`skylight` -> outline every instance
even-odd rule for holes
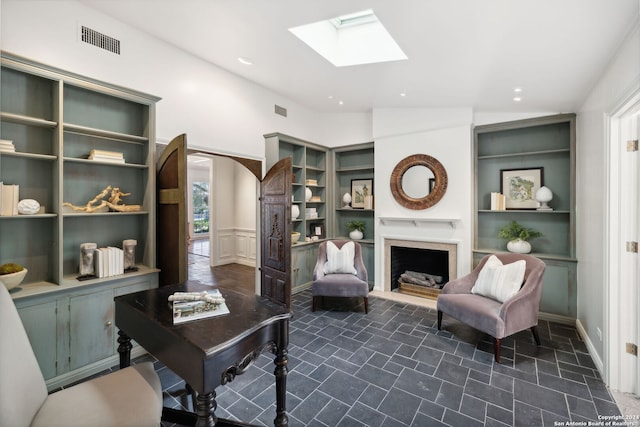
[[[372,10],[358,12],[340,16],[323,21],[291,28],[288,30],[330,62],[337,67],[401,60],[407,59],[407,57],[379,20]]]

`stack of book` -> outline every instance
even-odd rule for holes
[[[18,216],[19,189],[19,184],[5,184],[0,181],[0,216]]]
[[[122,249],[115,247],[104,247],[95,249],[94,258],[95,265],[94,267],[95,275],[99,278],[125,274],[124,273],[124,253]]]
[[[103,150],[91,149],[88,159],[96,161],[106,162],[121,163],[126,163],[122,152],[119,152]]]
[[[0,152],[15,152],[15,147],[12,141],[10,140],[0,139]]]
[[[318,184],[317,180],[315,179],[306,179],[306,185],[317,186]]]
[[[305,218],[310,219],[314,219],[318,218],[318,214],[316,209],[315,207],[305,208]]]
[[[492,192],[491,195],[491,210],[496,210],[501,211],[506,210],[505,200],[505,196],[502,194],[498,192]]]

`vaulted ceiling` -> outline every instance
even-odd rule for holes
[[[639,16],[639,0],[321,0],[131,0],[115,2],[111,0],[82,0],[81,2],[227,70],[270,89],[314,110],[325,112],[360,112],[378,108],[421,107],[470,107],[483,111],[569,112],[576,111]],[[291,34],[288,28],[330,18],[371,8],[407,56],[409,60],[337,68]],[[515,88],[522,88],[519,102],[513,101]],[[253,65],[244,65],[238,61],[239,57],[249,58]]]

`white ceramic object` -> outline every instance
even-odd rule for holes
[[[291,207],[291,214],[292,220],[294,220],[298,218],[300,214],[300,210],[297,204],[292,204]]]
[[[548,202],[552,200],[553,194],[549,188],[544,185],[537,190],[535,194],[535,199],[541,204],[536,210],[551,210],[552,208],[548,206]]]
[[[297,243],[299,240],[301,234],[298,232],[292,232],[291,237],[291,243],[292,245]]]
[[[509,252],[516,253],[527,254],[531,252],[531,247],[530,243],[521,239],[515,239],[507,243],[507,249]]]
[[[36,200],[32,199],[22,199],[18,204],[18,210],[19,214],[26,215],[33,215],[38,213],[40,209],[40,204]]]
[[[363,238],[363,234],[361,231],[357,230],[354,230],[349,233],[349,237],[353,240],[360,240]]]
[[[309,187],[305,187],[305,201],[310,201],[312,197],[313,196],[312,191]]]
[[[352,198],[350,194],[348,192],[344,194],[342,198],[343,204],[344,202],[343,208],[350,208],[350,203],[352,202]]]
[[[0,275],[0,282],[9,290],[10,290],[18,286],[24,279],[27,273],[27,269],[23,268],[21,271],[9,274]]]

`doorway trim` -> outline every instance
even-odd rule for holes
[[[609,242],[605,250],[606,265],[605,302],[605,354],[605,381],[614,390],[638,395],[640,391],[640,366],[637,356],[633,356],[625,351],[626,342],[640,344],[640,317],[636,309],[640,303],[640,292],[637,288],[638,276],[638,254],[630,254],[625,251],[626,240],[638,239],[638,200],[639,194],[637,168],[638,153],[628,153],[626,148],[627,140],[638,138],[638,121],[637,117],[640,113],[640,88],[636,87],[632,94],[618,105],[608,117],[608,165],[609,169],[607,227],[605,241]]]

